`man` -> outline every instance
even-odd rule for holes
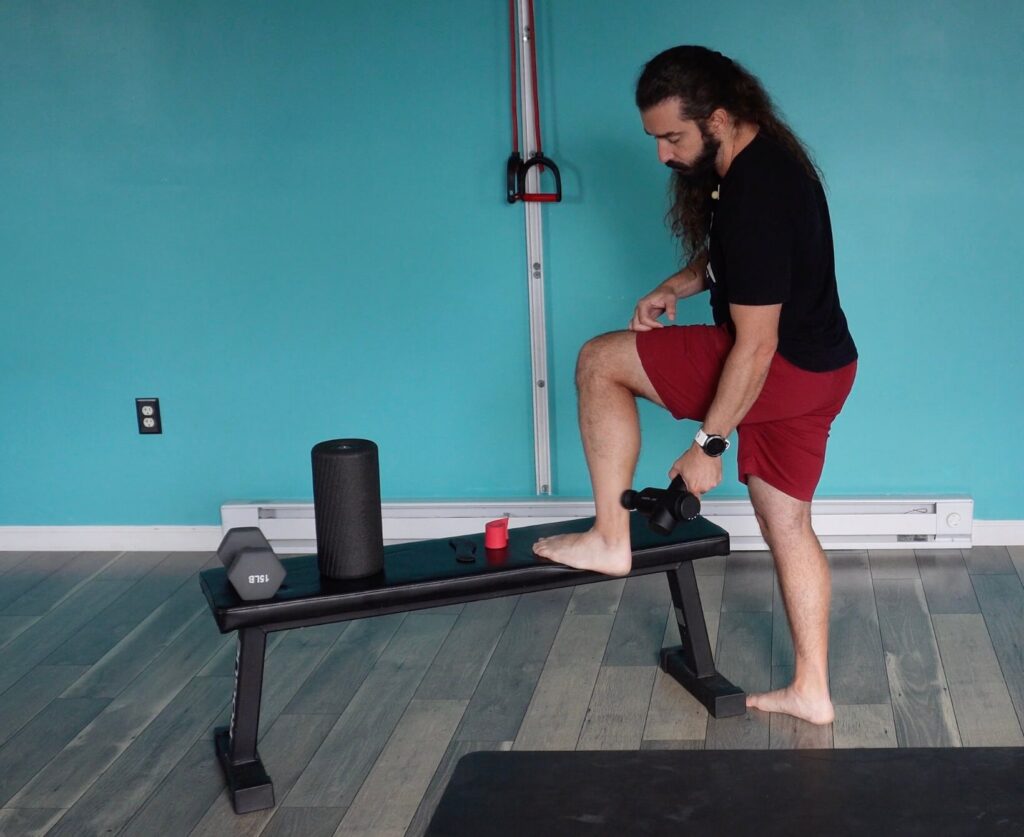
[[[811,525],[811,500],[821,474],[829,428],[852,388],[858,355],[837,296],[830,218],[818,170],[797,137],[779,118],[758,79],[727,57],[702,47],[679,46],[659,54],[644,67],[635,93],[645,132],[656,139],[659,160],[673,169],[672,229],[681,238],[688,263],[638,302],[627,331],[606,334],[589,341],[580,352],[577,369],[580,428],[595,495],[596,523],[588,533],[543,539],[535,547],[536,553],[566,565],[623,576],[632,566],[627,513],[619,504],[620,493],[631,485],[640,445],[636,396],[666,407],[674,416],[703,422],[692,444],[672,465],[668,477],[681,475],[690,491],[700,496],[722,482],[722,454],[737,430],[739,479],[746,484],[760,529],[774,560],[794,642],[796,674],[787,688],[747,697],[747,707],[789,714],[817,724],[831,723],[835,715],[828,688],[827,653],[830,582],[828,563]],[[709,289],[715,325],[665,326],[657,318],[675,319],[676,301]]]

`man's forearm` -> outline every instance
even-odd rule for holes
[[[705,270],[707,262],[707,252],[702,252],[693,258],[687,266],[666,280],[677,298],[682,299],[695,295],[707,289]]]
[[[768,374],[774,352],[758,348],[750,348],[734,345],[727,358],[717,388],[715,397],[709,409],[703,425],[706,433],[727,436],[734,431],[758,398]]]

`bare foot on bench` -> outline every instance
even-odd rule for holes
[[[560,535],[541,539],[532,547],[535,554],[571,567],[616,576],[624,576],[630,572],[632,560],[630,543],[628,537],[622,541],[613,541],[607,540],[595,530],[592,529],[584,533]]]
[[[826,725],[832,723],[835,717],[833,705],[827,693],[810,695],[797,692],[792,684],[786,688],[765,693],[747,695],[746,706],[764,711],[790,715],[817,725]]]

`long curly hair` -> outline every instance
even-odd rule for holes
[[[681,101],[681,118],[696,121],[702,134],[706,136],[706,122],[716,109],[723,108],[736,120],[757,125],[760,130],[784,146],[801,162],[809,177],[821,181],[822,175],[806,146],[783,121],[760,81],[741,65],[718,52],[699,46],[684,45],[671,48],[657,55],[645,65],[637,82],[635,98],[637,106],[642,112],[675,96]],[[717,172],[712,171],[696,177],[674,172],[669,187],[671,205],[665,220],[682,243],[684,256],[691,258],[706,248],[712,208],[711,192],[718,181]]]

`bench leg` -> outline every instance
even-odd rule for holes
[[[686,562],[667,572],[668,580],[682,644],[678,647],[662,649],[661,667],[699,700],[713,717],[720,718],[741,715],[746,712],[745,693],[717,672],[713,659],[692,562]]]
[[[260,628],[244,628],[239,630],[235,670],[235,682],[230,727],[220,727],[215,730],[215,742],[218,759],[223,770],[235,812],[240,814],[274,807],[275,802],[272,783],[263,766],[256,748],[258,731],[266,639],[266,632]]]

